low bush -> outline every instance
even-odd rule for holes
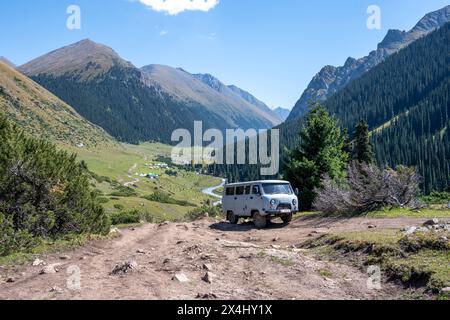
[[[115,191],[110,194],[110,196],[117,197],[135,197],[138,195],[135,190],[132,189],[132,188],[119,185],[115,187]]]
[[[413,206],[418,204],[417,197],[419,189],[419,177],[414,168],[409,168],[400,166],[396,170],[390,169],[382,169],[376,166],[367,164],[354,162],[349,167],[347,184],[343,186],[338,185],[328,177],[325,177],[322,182],[323,188],[317,191],[317,196],[314,202],[314,209],[329,214],[359,214],[383,209],[384,208],[395,208]]]
[[[196,207],[196,205],[184,200],[178,200],[174,198],[173,198],[168,194],[162,191],[158,190],[151,195],[150,195],[143,197],[145,199],[149,201],[157,202],[161,203],[177,205],[181,206],[185,206]]]
[[[450,202],[450,192],[444,192],[438,193],[440,192],[434,192],[429,195],[425,196],[423,196],[419,199],[422,199],[420,200],[428,204],[449,204]]]
[[[124,208],[125,207],[121,204],[116,204],[115,203],[114,208],[118,210],[123,210]]]
[[[135,210],[136,211],[120,212],[111,214],[111,221],[113,225],[127,224],[131,224],[138,223],[141,221],[141,214],[140,212]]]
[[[197,208],[188,212],[185,217],[185,220],[190,221],[195,221],[205,217],[207,213],[209,217],[213,218],[217,218],[221,216],[221,211],[220,207],[208,206],[204,206]]]

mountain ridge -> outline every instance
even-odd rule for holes
[[[423,36],[428,34],[438,28],[443,26],[446,22],[450,21],[450,5],[443,8],[427,14],[409,31],[389,30],[386,36],[378,45],[377,49],[369,53],[369,55],[359,59],[348,58],[344,65],[339,67],[329,66],[325,66],[319,73],[315,75],[302,95],[295,105],[287,121],[292,121],[302,116],[307,112],[309,104],[313,101],[322,102],[342,89],[351,81],[356,79],[383,61],[389,56],[397,52]]]

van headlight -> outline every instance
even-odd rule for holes
[[[278,202],[274,199],[273,198],[270,202],[271,207],[272,206],[275,206],[277,203]]]
[[[297,200],[295,199],[293,199],[292,204],[295,206],[297,206]]]

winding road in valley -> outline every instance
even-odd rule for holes
[[[214,187],[210,187],[202,190],[202,193],[206,195],[216,198],[221,200],[214,203],[213,202],[213,206],[217,206],[221,204],[222,196],[218,195],[219,194],[214,193],[214,191],[224,186],[226,181],[225,179],[222,179],[222,181],[220,185]]]

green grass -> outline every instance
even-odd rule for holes
[[[140,145],[121,144],[115,147],[81,148],[64,147],[70,151],[78,154],[78,158],[86,162],[90,171],[103,178],[95,182],[94,188],[100,192],[102,198],[108,197],[109,201],[102,200],[102,204],[108,212],[112,214],[123,210],[128,211],[136,210],[147,216],[153,217],[155,221],[174,220],[181,220],[195,206],[201,207],[209,200],[216,200],[200,192],[205,188],[220,184],[221,180],[211,176],[199,175],[193,172],[177,168],[177,177],[165,174],[166,169],[150,169],[148,165],[164,162],[160,160],[170,158],[171,146],[154,143],[145,143]],[[161,177],[157,180],[152,180],[138,176],[136,174],[153,172]],[[162,201],[150,197],[156,193],[165,194],[170,201]],[[138,180],[136,188],[129,184],[129,188],[124,188],[125,183]]]

